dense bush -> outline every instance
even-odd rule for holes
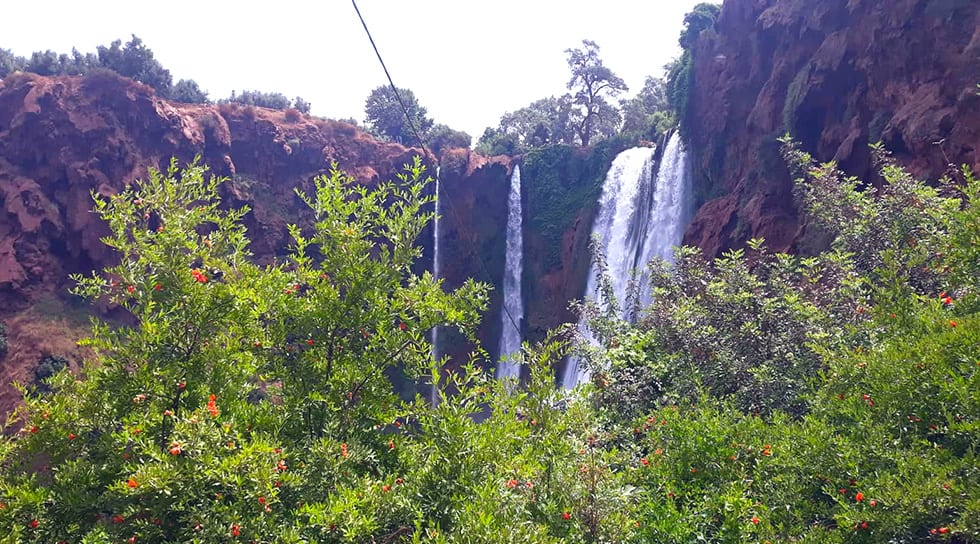
[[[522,355],[531,379],[523,386],[493,381],[480,354],[442,374],[431,360],[428,332],[435,323],[472,333],[487,300],[487,287],[470,282],[455,292],[410,270],[420,251],[411,244],[430,218],[418,160],[400,180],[368,190],[337,171],[316,180],[313,195],[302,195],[315,217],[309,233],[294,228],[289,262],[261,267],[249,262],[241,211],[218,206],[216,181],[204,179],[201,168],[171,169],[95,206],[111,227],[107,242],[122,258],[102,275],[78,279],[77,293],[123,306],[138,320],[132,327],[97,324],[88,343],[101,355],[77,377],[64,370],[45,380],[49,395],[27,395],[0,446],[0,536],[2,542],[666,542],[976,542],[980,535],[980,364],[980,324],[977,294],[980,182],[964,172],[960,183],[931,188],[884,160],[885,186],[873,194],[790,146],[785,151],[799,173],[800,205],[836,239],[833,251],[808,259],[768,254],[761,243],[709,263],[694,250],[681,250],[677,268],[654,267],[658,301],[631,324],[596,306],[585,306],[601,345],[590,350],[593,384],[570,396],[555,388],[551,368],[569,349],[557,334]],[[387,377],[399,373],[438,382],[439,402],[400,401]]]
[[[199,86],[196,81],[192,80],[180,79],[173,87],[171,93],[171,99],[180,102],[206,104],[210,103],[207,92],[203,91]]]
[[[669,542],[813,541],[820,542],[974,542],[980,535],[976,449],[980,442],[980,323],[977,319],[977,238],[980,234],[980,182],[964,171],[957,185],[943,182],[938,189],[916,180],[877,150],[885,183],[881,189],[865,188],[830,165],[818,165],[789,143],[785,155],[797,173],[800,204],[814,222],[836,237],[831,251],[809,258],[768,254],[761,241],[709,263],[695,249],[679,249],[676,268],[654,263],[655,302],[634,325],[593,304],[583,308],[601,345],[583,351],[593,366],[596,410],[634,460],[623,484],[643,490],[636,508],[649,523],[640,527],[646,541]]]

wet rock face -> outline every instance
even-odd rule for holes
[[[199,157],[215,174],[232,178],[221,187],[228,206],[249,205],[253,211],[245,219],[253,242],[251,249],[261,262],[287,250],[287,223],[303,223],[308,215],[293,189],[312,190],[312,177],[329,171],[333,163],[366,185],[389,178],[418,153],[399,145],[380,143],[356,127],[340,122],[312,119],[300,114],[231,105],[217,106],[171,103],[157,98],[149,87],[109,74],[80,77],[45,77],[16,73],[0,82],[0,320],[8,322],[10,351],[0,365],[0,418],[16,404],[19,396],[7,385],[13,380],[30,383],[34,365],[45,355],[67,355],[76,360],[81,356],[72,343],[86,328],[83,322],[64,325],[63,313],[69,273],[87,273],[111,264],[115,257],[99,240],[109,232],[92,210],[92,192],[106,196],[119,192],[135,180],[145,176],[149,166],[165,169],[173,156],[182,165]]]
[[[811,3],[792,0],[726,0],[714,30],[703,32],[694,47],[694,87],[691,98],[689,141],[695,156],[695,184],[705,201],[687,232],[685,241],[715,255],[752,237],[764,237],[775,250],[793,250],[806,230],[793,205],[791,179],[779,156],[777,138],[788,131],[821,161],[836,160],[846,172],[875,182],[875,174],[867,144],[880,140],[914,174],[935,180],[946,172],[948,163],[969,165],[980,172],[980,96],[976,96],[980,79],[980,2],[976,0],[829,0]]]

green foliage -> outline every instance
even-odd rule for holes
[[[414,275],[415,239],[431,218],[419,159],[397,180],[369,190],[336,170],[313,181],[313,193],[300,195],[314,214],[310,230],[291,227],[293,245],[283,263],[260,267],[250,262],[241,209],[229,209],[218,202],[218,183],[197,166],[152,173],[136,187],[95,203],[121,261],[101,274],[78,279],[77,293],[127,309],[135,319],[130,327],[96,322],[89,344],[99,356],[74,376],[52,359],[38,377],[49,392],[27,396],[0,442],[0,533],[4,542],[625,542],[867,542],[975,542],[980,536],[980,326],[978,294],[980,181],[967,171],[936,189],[914,179],[880,155],[885,186],[872,192],[788,144],[784,150],[798,177],[800,206],[836,238],[831,251],[807,259],[768,253],[761,240],[709,263],[695,249],[680,249],[675,267],[654,264],[655,303],[633,324],[594,304],[582,306],[600,346],[586,350],[594,381],[572,394],[555,388],[552,367],[569,352],[568,336],[557,332],[517,356],[530,378],[524,385],[494,380],[480,352],[444,373],[432,359],[427,332],[436,324],[472,334],[487,303],[487,287],[470,281],[451,293],[429,275]],[[606,140],[588,153],[560,146],[531,151],[525,159],[529,207],[585,205],[562,197],[595,191],[621,141]],[[388,377],[399,372],[438,384],[438,403],[399,400]]]
[[[683,20],[684,27],[679,38],[679,43],[682,48],[689,51],[698,37],[704,30],[713,28],[721,10],[721,5],[712,3],[700,3],[693,8],[692,11],[686,14]]]
[[[391,87],[383,85],[372,90],[365,102],[365,121],[373,134],[379,138],[403,144],[409,144],[417,139],[412,127],[424,137],[433,126],[433,120],[427,116],[427,109],[420,105],[412,90],[399,88],[396,93]],[[405,110],[401,107],[403,102]]]
[[[570,94],[557,98],[551,97],[535,101],[528,106],[502,116],[497,128],[488,128],[478,142],[477,151],[486,155],[513,155],[522,154],[533,148],[559,144],[572,145],[576,144],[576,135],[571,123],[574,105]]]
[[[265,108],[281,110],[285,110],[292,107],[292,103],[283,93],[246,90],[239,94],[233,91],[230,97],[219,101],[219,103],[232,103]]]
[[[170,98],[175,101],[187,103],[208,104],[210,103],[207,92],[202,90],[195,80],[180,79],[173,87]]]
[[[667,93],[667,82],[663,79],[647,77],[643,89],[633,98],[622,102],[622,109],[623,121],[622,132],[650,141],[659,141],[662,135],[675,126]]]
[[[62,356],[48,355],[41,358],[33,372],[34,376],[33,386],[35,391],[42,393],[47,393],[51,391],[48,380],[52,377],[68,367],[68,360]]]
[[[135,80],[154,88],[158,94],[164,97],[170,97],[172,78],[170,72],[161,65],[154,57],[153,53],[137,36],[133,35],[123,48],[121,40],[115,40],[108,47],[100,45],[97,49],[100,66],[112,70],[121,75]]]
[[[440,155],[444,149],[457,148],[469,148],[472,140],[469,134],[465,132],[455,130],[443,124],[436,124],[430,130],[428,136],[429,147],[435,154]]]
[[[667,66],[667,93],[669,101],[682,132],[687,132],[688,120],[687,114],[694,83],[693,70],[693,54],[689,51],[685,50],[680,57]]]
[[[679,42],[683,50],[682,55],[666,66],[667,72],[667,97],[678,121],[682,133],[686,133],[689,129],[688,112],[691,96],[695,85],[693,68],[694,58],[694,51],[693,47],[698,37],[705,30],[713,28],[721,9],[720,5],[708,3],[701,3],[685,16],[684,21],[685,26],[680,35]]]
[[[301,97],[297,96],[293,101],[293,108],[294,108],[304,114],[309,114],[311,109],[311,103],[305,100]]]
[[[25,58],[15,55],[10,49],[0,49],[0,78],[3,78],[14,71],[23,70],[27,64],[27,60]]]
[[[582,213],[595,207],[607,172],[616,154],[634,143],[627,138],[613,138],[602,141],[590,150],[581,150],[564,145],[533,149],[525,155],[521,168],[522,184],[526,189],[526,214],[529,220],[529,229],[542,237],[547,254],[538,256],[544,268],[560,266],[560,252],[562,236]]]

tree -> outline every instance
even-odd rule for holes
[[[523,153],[533,148],[556,144],[574,144],[576,136],[571,123],[574,105],[569,94],[559,97],[550,97],[538,100],[523,108],[503,115],[497,128],[487,129],[477,145],[482,154],[516,154]]]
[[[311,109],[311,103],[305,100],[302,97],[298,96],[293,100],[293,107],[300,112],[305,114],[309,114]]]
[[[436,155],[440,155],[442,150],[452,148],[469,148],[471,144],[472,140],[471,136],[465,132],[452,129],[448,126],[443,124],[435,124],[429,132],[428,137],[429,147]]]
[[[179,102],[206,104],[210,103],[207,92],[203,91],[195,80],[180,79],[173,87],[171,94],[172,99]]]
[[[608,136],[615,132],[620,122],[619,111],[608,101],[628,89],[624,81],[603,64],[599,56],[599,46],[591,40],[583,40],[583,49],[566,49],[568,65],[572,75],[567,85],[568,89],[573,91],[572,100],[577,107],[576,114],[572,121],[582,146],[588,146],[593,137],[597,135]]]
[[[23,70],[27,63],[27,59],[16,55],[9,49],[0,49],[0,79],[15,71],[19,70]]]
[[[166,98],[170,96],[172,81],[171,73],[166,69],[155,59],[152,51],[144,45],[141,39],[132,34],[132,39],[123,46],[121,40],[114,40],[109,47],[101,46],[97,48],[99,61],[102,67],[112,70],[123,76],[128,77],[154,88],[159,95]]]
[[[433,121],[427,115],[427,109],[420,105],[413,92],[408,89],[399,88],[397,96],[390,86],[381,86],[371,91],[365,103],[365,121],[374,135],[383,139],[403,144],[412,143],[416,138],[415,129],[423,136],[433,127]],[[401,108],[403,102],[405,109]]]
[[[230,97],[219,102],[228,103],[236,103],[251,106],[262,107],[272,109],[284,110],[291,107],[291,102],[284,94],[276,92],[265,92],[259,91],[247,90],[237,95],[234,90]]]
[[[623,101],[621,107],[623,118],[622,133],[635,134],[644,139],[655,140],[673,125],[673,120],[667,95],[667,86],[665,80],[648,76],[645,81],[644,87],[635,97]]]
[[[721,11],[721,5],[710,3],[700,3],[693,8],[692,11],[686,14],[683,20],[684,27],[679,38],[679,43],[683,49],[687,50],[691,49],[695,41],[702,31],[713,27]]]

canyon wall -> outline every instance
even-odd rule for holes
[[[754,237],[765,237],[772,248],[780,250],[808,250],[807,229],[794,207],[791,180],[779,154],[778,137],[788,132],[820,161],[836,160],[845,172],[876,182],[868,144],[881,140],[899,162],[921,177],[936,179],[948,171],[948,164],[966,164],[980,172],[980,34],[980,0],[726,0],[714,28],[702,32],[693,47],[693,79],[685,133],[695,158],[695,186],[704,203],[687,232],[684,241],[714,255]]]

